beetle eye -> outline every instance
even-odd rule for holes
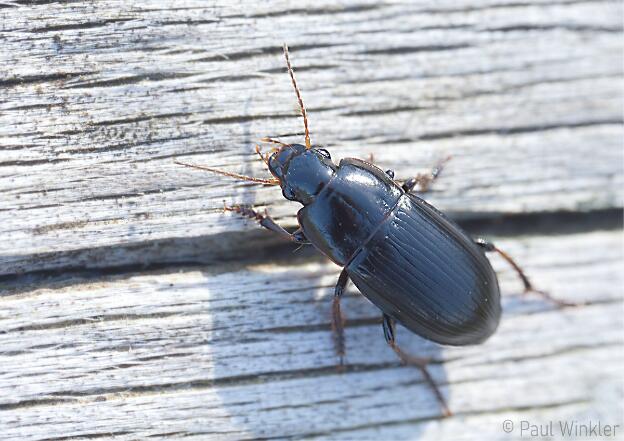
[[[317,148],[316,150],[323,156],[328,159],[331,159],[330,153],[325,149],[321,148]]]

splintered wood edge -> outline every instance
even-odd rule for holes
[[[399,330],[398,340],[407,350],[434,358],[430,369],[456,415],[442,420],[439,407],[416,369],[401,367],[383,340],[378,312],[351,287],[342,306],[347,316],[347,372],[338,375],[329,326],[330,297],[339,269],[332,264],[304,261],[278,267],[266,264],[215,274],[192,268],[86,281],[62,287],[45,288],[1,298],[0,316],[4,331],[0,336],[0,403],[5,439],[37,439],[43,436],[90,436],[106,432],[122,439],[149,436],[209,436],[216,439],[255,437],[409,438],[437,439],[468,426],[501,439],[503,420],[540,422],[597,419],[607,424],[621,424],[622,367],[621,310],[623,249],[611,246],[624,238],[619,230],[550,237],[500,238],[496,241],[523,263],[535,284],[561,298],[590,304],[559,310],[532,296],[522,297],[519,281],[499,259],[492,260],[501,277],[505,312],[498,332],[483,345],[463,348],[441,348]]]

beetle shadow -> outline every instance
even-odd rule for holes
[[[442,417],[442,409],[419,369],[403,365],[385,341],[381,324],[381,312],[350,284],[342,300],[342,310],[346,318],[346,358],[342,370],[334,348],[331,324],[332,296],[340,269],[309,248],[294,255],[289,245],[280,258],[273,258],[270,263],[252,266],[237,272],[223,275],[224,280],[235,280],[237,284],[235,305],[215,308],[208,312],[213,318],[212,328],[218,330],[212,344],[205,347],[214,365],[214,390],[228,422],[228,431],[237,432],[237,436],[255,438],[288,437],[376,438],[396,439],[413,438]],[[408,353],[433,359],[428,369],[446,399],[450,400],[441,346],[424,340],[399,327],[397,331],[397,342]],[[212,281],[212,296],[232,299],[232,293],[227,284]]]

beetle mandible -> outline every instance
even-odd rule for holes
[[[335,288],[332,307],[332,326],[337,353],[343,365],[345,352],[344,323],[339,301],[350,279],[359,291],[382,311],[382,323],[385,339],[403,363],[418,367],[435,394],[445,415],[451,415],[445,399],[427,369],[427,359],[406,354],[396,343],[395,322],[425,338],[444,345],[468,345],[481,343],[495,332],[501,317],[500,294],[497,277],[484,252],[496,252],[512,266],[522,280],[526,292],[533,291],[560,306],[572,305],[555,299],[545,292],[536,290],[522,270],[509,255],[484,239],[474,240],[454,222],[414,193],[417,185],[421,196],[439,175],[446,160],[442,161],[427,175],[420,174],[400,185],[394,179],[393,170],[383,171],[369,162],[357,159],[343,159],[336,166],[327,150],[311,144],[306,111],[290,61],[287,45],[283,47],[287,67],[303,118],[306,144],[289,144],[270,138],[261,140],[278,145],[270,154],[263,155],[257,145],[256,150],[274,178],[268,179],[254,178],[217,169],[175,161],[181,165],[201,169],[247,181],[280,186],[284,197],[302,204],[297,216],[299,228],[291,234],[275,222],[269,215],[256,212],[251,207],[233,206],[224,209],[257,220],[261,226],[295,243],[310,244],[343,268]]]

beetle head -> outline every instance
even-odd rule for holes
[[[270,171],[280,182],[283,194],[286,199],[297,201],[305,205],[310,204],[331,178],[336,169],[326,149],[314,148],[307,149],[304,145],[293,144],[283,146],[269,158],[268,166]]]

